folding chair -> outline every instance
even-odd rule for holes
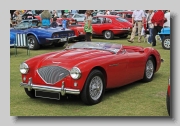
[[[26,34],[24,33],[17,33],[16,35],[15,44],[14,42],[15,46],[14,44],[15,51],[15,55],[17,55],[17,47],[26,47],[27,49],[27,55],[30,55],[30,51],[28,39]]]

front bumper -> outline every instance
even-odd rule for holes
[[[64,96],[66,94],[73,94],[77,95],[80,94],[80,90],[74,89],[65,88],[65,84],[63,80],[62,85],[60,88],[56,87],[47,86],[37,85],[32,83],[32,78],[29,78],[29,79],[28,83],[25,83],[21,82],[20,85],[21,87],[28,88],[29,91],[33,90],[31,89],[42,91],[47,92],[62,93],[60,94]]]

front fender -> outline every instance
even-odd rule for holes
[[[40,40],[39,40],[37,35],[36,34],[32,32],[28,32],[27,35],[27,36],[32,35],[36,37],[38,43],[40,43]]]

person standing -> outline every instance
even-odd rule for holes
[[[167,21],[164,23],[163,27],[165,28],[170,27],[170,10],[167,10],[167,11],[164,16],[165,16],[165,17]]]
[[[87,41],[91,41],[92,31],[92,23],[91,25],[92,21],[91,11],[89,10],[87,10],[85,14],[86,14],[86,17],[84,21],[85,23],[84,28],[85,34],[86,32],[85,39]]]
[[[53,10],[52,15],[54,17],[58,17],[57,11],[55,10]]]
[[[56,21],[57,21],[57,17],[54,17],[52,23],[51,22],[51,27],[55,28],[59,26],[58,25]]]
[[[145,15],[143,10],[134,10],[132,16],[132,21],[133,27],[130,39],[128,39],[128,43],[129,42],[133,43],[134,41],[135,36],[137,27],[138,27],[138,42],[141,42],[141,31],[144,24],[144,21]]]
[[[147,16],[146,20],[147,22],[147,28],[149,31],[148,43],[151,44],[152,43],[153,31],[154,26],[151,21],[152,18],[154,14],[153,10],[149,10]]]
[[[44,10],[41,15],[41,22],[42,26],[50,26],[51,22],[51,19],[52,17],[49,11],[50,10]]]
[[[110,11],[108,10],[106,10],[105,15],[110,15]]]
[[[33,19],[33,15],[32,10],[27,10],[27,16],[28,14],[27,19]]]
[[[61,10],[61,17],[64,15],[65,11],[63,10]]]
[[[64,30],[69,27],[70,23],[69,20],[68,20],[66,15],[62,15],[62,30]]]
[[[157,10],[154,14],[151,20],[151,21],[153,24],[154,25],[153,32],[152,42],[152,46],[156,46],[156,38],[155,38],[159,31],[160,32],[162,31],[160,30],[164,27],[163,26],[165,19],[163,10]]]
[[[22,20],[22,15],[21,17],[20,13],[18,9],[15,13],[16,14],[16,18],[15,21],[16,19],[16,24],[19,24]]]

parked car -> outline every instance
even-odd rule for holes
[[[162,47],[165,49],[170,50],[170,27],[168,28],[162,28],[161,32],[159,33],[158,33],[162,40],[161,39],[162,43]]]
[[[132,23],[132,17],[133,11],[111,11],[110,14],[113,15],[117,15],[127,20]]]
[[[83,28],[82,25],[70,25],[68,28],[74,31],[75,36],[73,37],[75,38],[71,38],[72,42],[73,40],[77,40],[80,41],[85,40],[85,34],[86,34],[84,30],[84,26]]]
[[[158,71],[161,65],[161,57],[158,51],[150,46],[145,48],[136,46],[126,46],[119,44],[103,42],[78,42],[63,50],[44,54],[29,59],[20,64],[20,71],[22,75],[22,81],[19,85],[25,88],[24,89],[27,95],[31,98],[40,97],[56,99],[60,99],[61,96],[72,95],[80,95],[82,101],[86,104],[91,105],[99,103],[102,99],[105,91],[105,89],[115,88],[132,83],[139,80],[143,80],[145,82],[151,82],[154,76],[154,73]]]
[[[58,28],[44,27],[38,27],[39,21],[40,20],[35,19],[33,20],[24,20],[19,24],[15,26],[16,27],[10,29],[10,41],[12,45],[12,41],[15,42],[16,33],[23,33],[27,34],[29,43],[30,45],[30,49],[35,50],[40,48],[40,45],[51,45],[53,44],[55,46],[64,46],[64,45],[68,40],[70,38],[74,38],[75,36],[74,31],[70,29],[60,30],[63,28],[56,27]]]
[[[166,105],[169,116],[170,116],[170,111],[171,113],[170,108],[171,105],[169,104],[171,103],[170,100],[171,102],[170,98],[171,100],[170,95],[171,97],[170,92],[171,92],[170,89],[171,91],[170,86],[170,77],[168,80],[168,84],[166,98]]]
[[[105,39],[112,39],[115,37],[113,36],[117,36],[121,38],[125,38],[129,35],[129,31],[130,32],[132,28],[132,24],[125,19],[122,18],[118,16],[112,15],[98,15],[100,16],[96,16],[92,18],[92,24],[93,32],[93,36],[101,36],[103,35]],[[81,23],[82,25],[84,24],[82,23]]]
[[[70,17],[74,19],[78,22],[83,22],[85,18],[85,14],[80,14],[76,13],[78,14],[72,14],[72,17]]]

